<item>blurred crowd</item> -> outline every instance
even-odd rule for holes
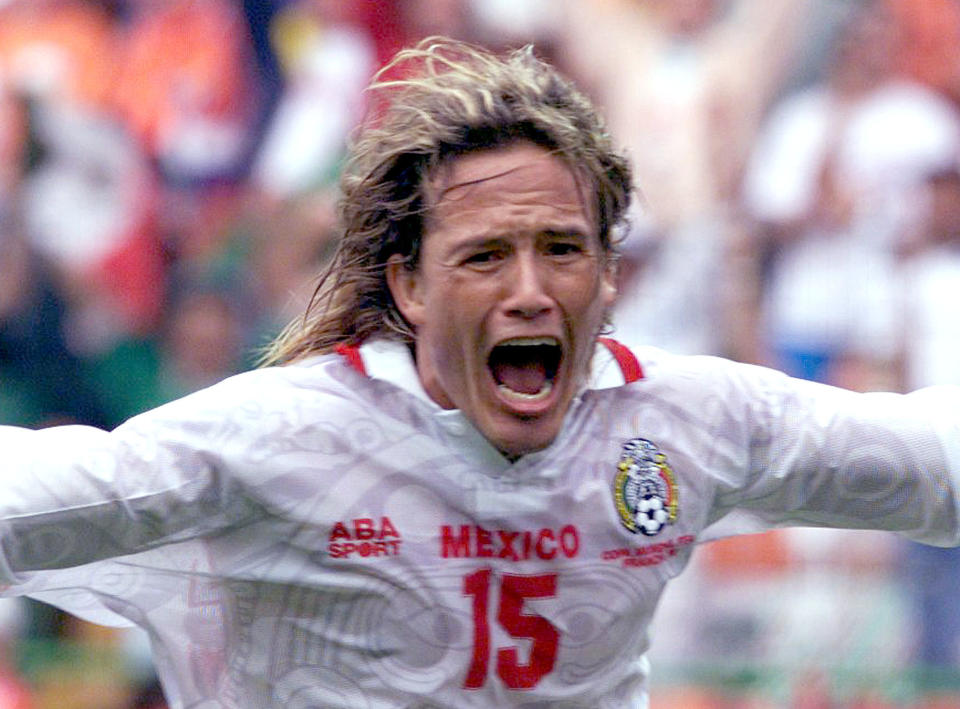
[[[634,164],[641,196],[622,245],[621,299],[613,318],[620,338],[684,353],[721,354],[849,388],[903,390],[960,379],[960,0],[0,0],[0,423],[40,426],[72,421],[110,427],[139,412],[254,365],[261,347],[307,304],[315,276],[334,247],[336,182],[351,129],[363,114],[365,83],[396,50],[426,35],[441,34],[500,48],[531,43],[594,97]],[[674,691],[655,694],[654,706],[931,707],[960,705],[960,623],[951,598],[960,584],[959,555],[868,534],[783,532],[706,547],[662,614],[653,642]],[[140,638],[93,628],[34,603],[15,603],[0,612],[0,707],[164,708]],[[749,682],[702,694],[669,674],[670,667],[722,662],[795,667],[792,678],[754,696]],[[868,673],[878,667],[922,678],[908,688],[846,693],[837,687],[836,666]]]

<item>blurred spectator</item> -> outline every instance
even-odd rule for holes
[[[926,179],[926,214],[921,223],[923,230],[904,266],[904,333],[902,337],[904,352],[904,378],[902,389],[909,390],[937,384],[960,384],[960,167],[953,163],[931,173]]]
[[[70,421],[99,425],[106,424],[98,396],[86,380],[82,363],[68,348],[64,332],[64,301],[42,260],[6,224],[0,230],[0,382],[0,422],[33,426]]]
[[[285,87],[268,129],[253,171],[253,183],[277,199],[290,198],[335,181],[348,133],[360,117],[363,107],[362,91],[376,67],[376,48],[372,38],[357,25],[344,21],[334,9],[345,4],[320,2],[316,0],[296,0],[285,7],[273,20],[271,37],[283,71]]]
[[[69,300],[66,315],[71,347],[79,350],[99,346],[100,339],[110,339],[114,332],[148,328],[159,312],[162,264],[151,237],[152,191],[150,170],[138,145],[111,113],[117,67],[121,64],[110,3],[70,0],[12,1],[0,9],[0,92],[6,91],[8,105],[20,108],[15,119],[25,147],[6,168],[16,173],[3,181],[16,185],[17,214],[22,214],[24,233],[49,264]]]
[[[154,284],[162,288],[161,313],[150,329],[114,338],[109,346],[87,354],[91,375],[104,397],[113,424],[229,375],[254,361],[244,353],[252,348],[261,310],[249,261],[254,226],[248,211],[260,203],[247,201],[251,197],[245,183],[224,182],[190,187],[168,185],[162,190],[163,206],[158,224],[165,259],[169,262],[164,279]],[[189,336],[197,338],[192,350],[185,339]]]
[[[108,104],[116,72],[116,58],[111,16],[107,9],[108,3],[95,0],[9,0],[0,7],[0,66],[9,91],[41,98],[46,102],[63,109],[80,107],[102,109]]]
[[[34,246],[49,260],[64,283],[74,311],[72,343],[78,350],[97,350],[118,333],[142,331],[152,326],[159,314],[164,268],[154,228],[154,189],[148,167],[138,149],[119,125],[97,114],[53,112],[40,102],[29,115],[30,136],[42,154],[33,160],[23,176],[21,198],[26,232]]]
[[[405,42],[401,16],[401,10],[406,0],[357,0],[347,3],[336,0],[314,0],[315,4],[322,6],[322,11],[331,22],[340,23],[361,30],[370,37],[375,46],[376,66],[381,66],[389,61]]]
[[[869,0],[856,6],[840,31],[826,79],[785,99],[773,109],[756,146],[744,188],[746,210],[760,226],[758,252],[767,255],[763,265],[765,295],[764,333],[772,349],[772,363],[795,375],[857,387],[890,385],[888,369],[894,350],[894,294],[891,290],[894,248],[908,216],[911,195],[925,172],[959,150],[960,124],[949,102],[932,91],[900,77],[892,52],[898,41],[897,28],[885,0]]]
[[[248,368],[253,359],[248,353],[250,348],[244,336],[250,326],[235,289],[212,283],[199,282],[191,284],[180,283],[168,302],[163,324],[156,334],[147,338],[131,338],[119,341],[109,350],[89,362],[90,378],[104,394],[110,423],[115,425],[140,412],[177,398]]]
[[[250,32],[237,4],[228,0],[130,0],[131,11],[120,48],[117,82],[112,96],[120,117],[157,163],[168,180],[183,183],[235,175],[244,158],[251,125],[256,119],[253,61]]]
[[[288,199],[335,183],[348,135],[365,108],[363,90],[373,73],[401,46],[409,45],[428,35],[441,35],[475,41],[481,37],[475,7],[489,4],[458,0],[405,0],[382,2],[363,0],[347,3],[336,0],[292,0],[278,12],[272,23],[270,38],[283,70],[284,89],[254,167],[252,182],[274,199]]]
[[[726,295],[731,276],[726,266],[726,244],[729,226],[725,222],[703,218],[674,227],[668,234],[659,231],[640,237],[635,234],[626,242],[619,266],[619,287],[618,300],[614,313],[615,337],[633,344],[651,344],[680,354],[718,354],[730,348],[726,338]]]
[[[601,0],[567,2],[562,59],[574,77],[579,78],[603,108],[613,135],[622,142],[634,161],[637,185],[644,196],[649,218],[656,229],[723,215],[735,191],[759,121],[780,86],[800,47],[809,14],[808,0]]]
[[[249,336],[254,349],[263,347],[278,334],[281,328],[304,312],[315,287],[317,278],[336,248],[335,215],[335,196],[332,191],[324,191],[309,197],[287,203],[272,210],[261,210],[259,219],[248,225],[252,232],[249,257],[251,285],[259,309],[257,322]]]
[[[242,341],[243,317],[231,292],[213,287],[183,287],[175,296],[168,319],[163,345],[163,358],[160,371],[160,386],[163,399],[171,400],[210,385],[240,371],[242,367]]]
[[[624,246],[621,293],[614,319],[618,334],[627,342],[642,341],[685,353],[729,353],[731,287],[740,282],[727,257],[736,236],[730,206],[757,124],[780,85],[803,36],[810,3],[806,1],[776,0],[760,3],[747,0],[592,0],[567,3],[559,57],[603,106],[613,135],[624,144],[634,163],[636,181],[643,198]]]
[[[835,179],[846,186],[859,207],[882,207],[893,217],[909,191],[933,165],[940,164],[957,146],[956,114],[942,96],[904,77],[902,57],[893,51],[900,45],[899,27],[886,0],[866,0],[852,4],[834,42],[826,78],[784,99],[773,108],[754,149],[745,182],[744,199],[752,217],[785,231],[801,223],[815,208],[818,184],[829,161],[838,172]]]
[[[818,182],[815,206],[790,240],[786,236],[776,245],[763,299],[763,334],[772,351],[773,365],[795,376],[856,388],[890,387],[890,371],[895,355],[895,268],[892,252],[877,244],[878,236],[894,237],[893,224],[874,213],[857,215],[848,184],[841,182],[832,163],[826,164]]]

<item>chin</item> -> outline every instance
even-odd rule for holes
[[[499,430],[496,436],[491,438],[491,442],[510,460],[514,460],[522,456],[545,449],[554,441],[559,431],[551,427],[545,427],[540,424],[536,426],[538,430],[530,430],[530,424],[521,423],[517,422],[508,428],[511,430]]]

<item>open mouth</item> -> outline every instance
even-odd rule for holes
[[[488,361],[488,366],[501,393],[511,399],[519,401],[539,401],[549,396],[562,359],[562,349],[558,340],[552,337],[533,337],[531,338],[513,338],[500,343],[491,351]]]

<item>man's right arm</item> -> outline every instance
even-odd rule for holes
[[[0,582],[15,583],[20,572],[73,566],[108,557],[121,556],[164,544],[184,540],[241,523],[257,513],[215,446],[229,447],[229,443],[215,431],[229,429],[229,419],[217,424],[212,417],[181,420],[178,415],[189,408],[177,403],[136,417],[111,433],[87,426],[59,426],[36,431],[0,425]]]

